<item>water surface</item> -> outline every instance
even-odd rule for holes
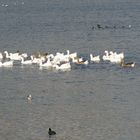
[[[76,52],[88,60],[90,53],[103,55],[105,49],[120,52],[124,52],[127,61],[136,61],[136,67],[132,69],[123,69],[118,65],[102,62],[98,64],[91,63],[86,67],[73,67],[71,71],[67,72],[59,72],[49,71],[45,69],[40,70],[38,66],[23,66],[17,65],[10,68],[0,68],[0,127],[0,136],[1,140],[44,140],[49,139],[47,132],[49,127],[55,130],[58,134],[51,139],[57,140],[116,140],[140,140],[140,108],[140,90],[139,86],[140,80],[139,76],[140,44],[139,40],[140,34],[140,2],[137,0],[132,1],[128,0],[121,1],[109,0],[100,1],[94,0],[86,0],[88,1],[76,0],[67,1],[61,0],[32,0],[28,1],[22,0],[8,0],[0,2],[0,52],[6,50],[10,52],[14,52],[18,50],[31,54],[38,51],[54,53],[58,52],[64,52],[68,49],[72,52]],[[109,29],[99,29],[95,26],[99,24],[104,27],[109,25]],[[34,99],[29,103],[26,98],[30,93]],[[130,24],[132,27],[128,28]],[[115,26],[117,28],[111,28]]]

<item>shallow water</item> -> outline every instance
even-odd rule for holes
[[[0,68],[0,127],[0,140],[44,140],[49,139],[47,132],[49,127],[55,130],[57,135],[51,138],[55,140],[114,140],[140,140],[140,132],[140,101],[140,90],[139,86],[140,80],[139,75],[140,65],[139,61],[140,45],[139,39],[140,35],[140,14],[140,2],[137,0],[132,1],[130,0],[118,1],[106,0],[102,1],[90,0],[85,1],[79,0],[73,0],[69,1],[59,0],[32,0],[28,1],[22,0],[16,1],[14,0],[0,1],[0,51],[6,50],[10,52],[14,52],[18,50],[31,54],[38,51],[54,53],[58,52],[64,52],[68,49],[72,52],[78,52],[79,55],[89,59],[90,53],[103,55],[105,49],[120,52],[124,52],[127,61],[136,61],[136,67],[128,69],[122,69],[119,65],[102,62],[98,64],[91,63],[87,66],[83,67],[74,66],[70,72],[59,72],[49,71],[45,69],[40,70],[38,66],[22,66],[16,65],[9,68]],[[100,23],[103,27],[108,26],[111,28],[105,29],[99,29],[95,26]],[[33,98],[31,102],[27,101],[27,95],[31,94]],[[132,27],[128,28],[130,24]],[[112,28],[114,25],[116,28]]]

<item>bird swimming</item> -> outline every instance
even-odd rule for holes
[[[31,101],[32,99],[32,97],[30,93],[27,97],[28,101]]]
[[[97,24],[97,28],[99,29],[103,29],[103,27],[99,24]]]
[[[50,127],[48,132],[49,136],[50,137],[54,135],[56,135],[56,133],[57,132],[53,131]]]
[[[123,58],[120,64],[121,66],[122,67],[127,68],[134,67],[135,66],[135,62],[131,62],[125,63]]]

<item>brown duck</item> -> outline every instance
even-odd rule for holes
[[[124,59],[122,59],[120,65],[122,67],[127,68],[134,67],[135,66],[135,62],[131,62],[125,63]]]

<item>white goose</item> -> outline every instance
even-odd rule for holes
[[[124,53],[122,52],[120,53],[114,52],[115,57],[117,57],[121,59],[124,59]]]
[[[66,55],[71,59],[73,59],[77,57],[77,52],[71,53],[69,52],[71,51],[67,50],[67,54]]]
[[[24,60],[23,56],[22,58],[21,56],[21,64],[26,65],[31,65],[33,63],[31,59],[29,60]]]
[[[121,59],[124,59],[124,53],[120,53],[118,54],[115,52],[110,51],[110,56],[109,61],[113,63],[119,63],[123,60]]]
[[[1,62],[0,60],[0,67],[6,67],[13,66],[13,61],[12,60],[10,61]]]
[[[26,53],[21,53],[20,56],[26,58],[28,57],[28,54]]]
[[[48,57],[47,62],[43,63],[42,60],[40,61],[39,66],[44,67],[50,68],[53,67],[51,60],[50,62],[50,57],[49,59]]]
[[[40,57],[36,57],[33,55],[30,56],[33,64],[40,64],[40,61],[42,61]]]
[[[64,71],[67,70],[71,70],[71,66],[70,62],[66,62],[68,63],[61,64],[60,66],[56,64],[52,66],[54,67],[53,68],[57,69],[55,70],[60,70]]]
[[[106,50],[104,51],[105,55],[104,54],[102,58],[105,62],[106,61],[110,60],[110,56],[108,51]]]
[[[100,56],[99,55],[95,56],[94,57],[91,53],[90,56],[90,61],[93,62],[100,62]]]
[[[21,55],[20,55],[18,50],[16,53],[9,53],[6,51],[4,51],[4,52],[6,56],[6,58],[8,58],[12,60],[21,60]]]

